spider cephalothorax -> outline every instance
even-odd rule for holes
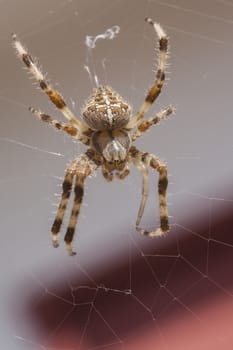
[[[127,156],[130,145],[130,137],[128,132],[124,130],[120,129],[107,129],[109,130],[98,131],[94,133],[91,139],[91,144],[94,149],[99,153],[101,153],[107,162],[120,162],[125,160]]]
[[[56,217],[52,226],[52,238],[54,247],[58,247],[58,235],[60,231],[68,201],[73,187],[74,187],[74,201],[67,230],[64,238],[69,255],[74,255],[72,244],[76,225],[84,193],[84,182],[87,177],[95,172],[97,168],[101,167],[103,176],[109,181],[113,180],[114,175],[120,179],[124,179],[130,172],[130,163],[134,164],[142,173],[142,197],[136,222],[136,228],[139,233],[153,237],[165,234],[169,229],[166,199],[167,182],[167,167],[159,158],[152,154],[145,152],[141,152],[131,144],[153,125],[157,124],[160,120],[165,118],[173,112],[173,108],[170,106],[160,112],[154,117],[145,120],[144,116],[160,93],[165,79],[165,71],[168,43],[168,38],[160,25],[147,17],[146,21],[154,27],[159,39],[159,57],[156,78],[138,112],[135,116],[131,117],[131,109],[121,96],[110,87],[100,86],[95,89],[87,101],[82,111],[83,122],[76,118],[60,94],[45,80],[44,76],[32,58],[25,49],[15,35],[13,35],[13,42],[18,54],[37,81],[40,87],[68,121],[68,123],[58,121],[44,113],[31,107],[29,108],[32,113],[58,130],[62,130],[75,139],[89,146],[85,154],[79,156],[71,162],[67,168],[62,187],[62,194]],[[143,214],[148,194],[148,171],[149,167],[159,172],[158,189],[160,217],[160,227],[155,230],[148,231],[139,227]]]

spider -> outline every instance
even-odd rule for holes
[[[152,126],[173,113],[173,107],[169,106],[150,119],[144,120],[144,116],[160,93],[164,84],[168,44],[168,38],[161,26],[147,17],[146,22],[153,26],[159,40],[159,49],[158,66],[154,84],[150,88],[139,110],[135,115],[131,117],[131,107],[118,93],[108,86],[98,86],[93,91],[82,110],[82,121],[78,120],[69,108],[60,93],[48,82],[34,60],[13,33],[13,43],[18,55],[22,60],[43,91],[47,94],[52,103],[59,109],[68,122],[64,123],[56,120],[39,110],[30,107],[29,110],[40,119],[58,130],[62,130],[73,138],[88,146],[87,151],[73,160],[67,167],[62,187],[62,193],[56,216],[51,229],[53,246],[58,248],[59,244],[58,238],[68,201],[73,187],[74,187],[74,202],[64,240],[69,255],[75,255],[72,243],[84,193],[84,183],[86,178],[94,173],[99,166],[102,170],[102,174],[107,181],[112,181],[114,177],[123,180],[130,172],[129,164],[133,163],[142,173],[142,196],[136,222],[136,230],[141,234],[152,237],[164,235],[169,229],[168,214],[166,200],[166,193],[168,182],[166,164],[153,154],[139,151],[132,143],[140,137]],[[158,187],[160,218],[160,227],[152,231],[141,228],[140,224],[149,192],[148,183],[148,172],[150,166],[159,173]]]

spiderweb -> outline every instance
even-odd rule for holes
[[[232,67],[232,20],[233,2],[225,0],[199,2],[171,1],[65,1],[22,1],[21,2],[1,1],[1,48],[2,68],[0,94],[2,115],[0,136],[1,154],[1,251],[2,282],[1,305],[1,344],[8,349],[61,349],[65,350],[88,349],[232,349],[233,295],[232,277],[233,255],[232,222],[233,203],[232,186],[232,119],[231,115]],[[106,183],[99,173],[87,181],[85,201],[80,215],[75,243],[77,254],[73,259],[67,256],[63,244],[57,249],[52,249],[49,232],[59,198],[61,182],[67,162],[86,150],[83,146],[73,142],[66,136],[38,122],[28,113],[28,106],[32,105],[59,119],[59,115],[43,95],[33,88],[10,44],[10,33],[15,32],[42,64],[53,84],[63,95],[76,115],[94,86],[101,84],[109,84],[133,105],[134,112],[138,109],[153,78],[155,69],[154,50],[156,42],[153,30],[142,20],[148,16],[159,21],[169,35],[171,46],[171,56],[166,87],[147,116],[152,116],[163,107],[173,103],[176,109],[176,114],[143,136],[137,143],[138,149],[154,153],[167,162],[169,173],[169,209],[171,232],[161,239],[148,239],[137,234],[134,227],[141,194],[141,176],[134,168],[124,182]],[[150,172],[150,194],[143,222],[144,227],[152,228],[158,225],[157,176]]]

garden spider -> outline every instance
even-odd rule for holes
[[[168,183],[166,166],[159,158],[152,154],[139,151],[132,143],[153,125],[165,118],[173,112],[171,105],[158,113],[155,117],[145,120],[144,116],[160,93],[164,83],[168,43],[168,38],[161,26],[146,17],[147,22],[152,25],[159,38],[159,53],[158,66],[155,80],[138,112],[131,119],[131,107],[111,87],[101,86],[95,88],[82,110],[83,121],[78,120],[67,106],[61,95],[47,81],[35,62],[14,34],[13,39],[14,46],[19,56],[38,83],[40,87],[48,96],[54,105],[60,110],[64,117],[68,119],[68,123],[60,122],[48,115],[31,107],[28,109],[41,120],[59,130],[63,131],[89,147],[86,152],[75,159],[68,165],[62,187],[62,194],[56,216],[51,230],[53,246],[58,247],[58,236],[74,181],[74,202],[67,230],[64,238],[69,255],[74,255],[72,244],[76,225],[84,193],[84,181],[89,176],[100,166],[104,177],[108,181],[112,181],[114,176],[122,180],[130,173],[129,163],[133,163],[142,173],[142,196],[136,223],[136,230],[140,233],[151,237],[164,235],[169,229],[168,216],[166,200],[166,192]],[[147,231],[139,226],[142,218],[149,191],[148,186],[148,170],[150,166],[159,173],[158,187],[160,216],[160,227],[153,231]]]

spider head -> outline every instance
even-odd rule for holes
[[[112,88],[108,87],[98,87],[94,91],[90,97],[87,101],[85,106],[82,111],[83,118],[89,127],[93,130],[102,130],[119,128],[123,128],[129,121],[131,114],[131,108]]]
[[[125,130],[115,129],[113,130],[96,131],[93,135],[91,144],[95,151],[102,155],[107,162],[114,163],[119,163],[125,161],[127,157],[130,144],[130,138],[128,133]]]

